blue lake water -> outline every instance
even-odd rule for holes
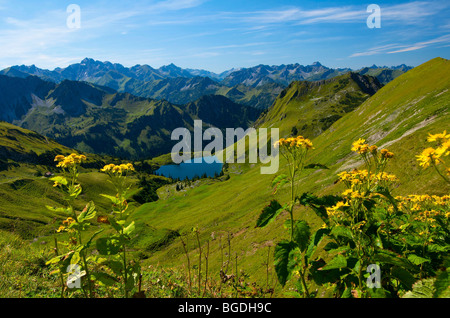
[[[217,174],[218,176],[222,170],[223,164],[222,162],[218,161],[217,157],[213,156],[201,158],[201,162],[196,163],[192,158],[192,160],[188,160],[178,165],[168,165],[162,166],[157,170],[156,170],[155,174],[164,176],[170,178],[183,180],[187,178],[192,179],[197,176],[200,177],[205,174],[209,177],[213,177]]]

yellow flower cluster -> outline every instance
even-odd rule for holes
[[[338,174],[340,180],[346,182],[349,186],[353,186],[367,182],[369,178],[370,179],[369,181],[374,182],[387,181],[392,182],[399,181],[395,175],[386,173],[387,172],[381,172],[377,174],[373,174],[369,176],[368,170],[361,170],[355,169],[351,172],[344,171]]]
[[[278,141],[275,143],[275,147],[296,148],[298,148],[313,149],[313,145],[311,141],[309,139],[305,138],[302,136],[298,136],[296,137],[282,138]]]
[[[128,164],[122,164],[118,165],[112,164],[105,165],[101,170],[103,172],[111,173],[120,175],[128,171],[136,171],[131,163],[126,163]]]
[[[340,201],[336,203],[337,204],[331,207],[327,207],[326,209],[328,216],[333,217],[333,216],[337,216],[342,208],[347,207],[350,205],[346,202]]]
[[[62,231],[66,230],[67,227],[71,225],[70,224],[74,223],[75,221],[72,217],[68,217],[67,219],[63,221],[63,225],[60,226],[57,231],[58,233]]]
[[[360,138],[356,141],[352,143],[352,147],[351,150],[358,153],[363,155],[364,154],[370,153],[375,156],[378,154],[378,147],[375,145],[371,145],[367,144],[365,139]],[[386,149],[383,149],[379,151],[379,152],[382,159],[390,159],[394,157],[394,154]]]
[[[58,155],[57,155],[54,160],[58,162],[57,167],[65,168],[73,166],[82,162],[82,161],[86,161],[86,156],[84,155],[78,155],[74,153],[73,153],[68,156]]]
[[[437,148],[429,147],[423,150],[421,154],[417,156],[417,161],[419,161],[419,165],[425,169],[431,165],[437,165],[443,162],[442,157],[448,156],[450,153],[450,134],[447,134],[445,129],[443,133],[434,134],[429,134],[427,141],[429,142],[433,142],[437,143]],[[450,175],[450,168],[446,167],[445,171],[447,175]]]

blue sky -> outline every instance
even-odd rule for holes
[[[233,68],[254,66],[260,64],[275,65],[297,63],[305,65],[318,61],[329,67],[350,67],[355,69],[374,64],[387,66],[405,64],[415,66],[437,56],[450,58],[450,2],[430,0],[418,1],[312,1],[272,0],[140,0],[130,1],[92,0],[50,1],[0,0],[0,68],[23,64],[52,69],[81,61],[85,57],[131,66],[138,64],[147,64],[155,68],[172,63],[184,68],[200,68],[218,73]],[[366,21],[371,13],[365,10],[370,3],[378,4],[381,9],[381,28],[368,28]],[[70,29],[66,22],[70,14],[66,10],[69,4],[79,5],[81,21],[80,28]]]

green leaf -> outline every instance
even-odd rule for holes
[[[283,174],[278,176],[272,181],[272,186],[274,189],[273,193],[271,194],[275,194],[278,190],[279,189],[284,185],[288,183],[289,183],[289,179],[288,179],[287,175]]]
[[[407,259],[412,263],[416,265],[420,265],[426,262],[430,262],[432,261],[426,258],[421,257],[414,254],[409,254],[408,256],[407,254]]]
[[[100,229],[100,230],[94,233],[83,247],[81,251],[86,249],[89,248],[92,243],[93,239],[100,233],[104,231],[104,229]]]
[[[447,271],[440,271],[437,276],[434,285],[436,291],[435,292],[433,296],[435,298],[450,298],[450,287],[449,289],[450,284],[449,273],[450,269],[445,270]]]
[[[322,240],[324,236],[328,235],[330,232],[330,230],[328,229],[318,229],[311,237],[310,242],[306,253],[306,257],[309,258],[310,258],[313,253],[315,249],[319,244]]]
[[[111,260],[109,260],[104,263],[104,264],[110,268],[113,272],[115,275],[120,276],[122,275],[123,267],[123,262],[119,261]]]
[[[406,288],[406,289],[410,290],[415,281],[415,279],[413,275],[408,272],[408,271],[400,267],[396,266],[394,266],[391,270],[391,275],[395,278],[399,280]]]
[[[268,206],[264,207],[256,223],[256,227],[263,227],[270,223],[275,217],[285,209],[278,201],[274,200],[272,200]]]
[[[96,214],[95,207],[95,205],[91,200],[85,207],[78,217],[78,220],[80,223],[86,220],[88,220],[94,218]]]
[[[320,269],[318,270],[325,270],[338,269],[347,267],[347,258],[340,254],[338,254],[330,261],[323,267]]]
[[[67,212],[67,208],[57,208],[46,205],[46,208],[52,212],[57,213],[65,213]]]
[[[50,180],[67,186],[68,182],[66,178],[61,176],[56,176],[51,178],[50,179]]]
[[[353,298],[353,296],[351,292],[351,288],[345,288],[344,292],[342,293],[341,298]]]
[[[78,251],[75,251],[72,256],[70,262],[70,264],[78,264],[80,261],[81,260],[80,255]]]
[[[331,233],[330,234],[336,237],[340,237],[338,236],[344,237],[349,239],[353,239],[352,234],[349,228],[342,226],[335,226],[331,231]]]
[[[54,257],[48,261],[47,260],[46,265],[56,264],[60,262],[65,255],[61,255]]]
[[[321,218],[323,222],[329,225],[329,220],[328,215],[326,211],[326,207],[330,207],[334,205],[343,199],[339,197],[332,195],[327,195],[320,198],[312,194],[308,193],[304,193],[299,197],[297,199],[301,205],[309,207]]]
[[[325,169],[329,170],[329,169],[326,165],[315,163],[311,163],[313,164],[309,164],[305,166],[304,165],[304,169]]]
[[[96,243],[96,247],[100,254],[103,255],[114,255],[118,254],[121,248],[120,242],[117,238],[113,237],[104,237],[106,238],[101,238],[97,239]]]
[[[287,176],[286,174],[282,174],[278,176],[272,181],[272,187],[276,186],[278,183],[284,180],[287,180]]]
[[[77,184],[73,186],[69,186],[68,192],[70,196],[75,198],[79,196],[80,193],[81,195],[82,189],[82,188],[80,184]]]
[[[416,282],[413,286],[411,291],[407,292],[403,297],[404,298],[433,298],[433,294],[434,294],[436,290],[434,286],[434,285],[436,278],[427,278],[429,279],[424,279]]]
[[[95,279],[103,284],[103,285],[108,286],[113,286],[118,280],[114,277],[106,273],[100,272],[94,272],[92,275]]]
[[[392,252],[386,251],[388,250],[382,250],[384,251],[379,251],[374,255],[373,260],[376,262],[380,262],[397,266],[408,270],[411,272],[417,272],[418,268],[412,263],[409,260],[402,257]]]
[[[280,284],[284,286],[291,274],[290,270],[291,266],[289,266],[289,257],[291,252],[296,248],[296,244],[291,241],[284,240],[278,243],[275,248],[274,255],[274,265],[277,276]]]
[[[294,222],[293,235],[293,240],[297,243],[300,248],[301,251],[305,251],[308,246],[310,238],[310,228],[306,221],[301,220]]]
[[[108,218],[108,220],[113,228],[118,232],[122,232],[121,231],[123,227],[122,226],[123,222],[118,222],[112,217],[110,218]]]
[[[104,194],[99,194],[102,196],[109,199],[109,201],[110,199],[112,203],[117,205],[121,203],[120,202],[119,198],[118,198],[115,196],[108,195]]]
[[[128,225],[128,226],[123,229],[123,235],[127,236],[131,236],[130,235],[135,229],[135,225],[134,221],[132,222]]]

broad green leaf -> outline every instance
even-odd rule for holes
[[[96,247],[100,254],[103,255],[114,255],[120,252],[121,247],[120,243],[118,239],[113,237],[106,237],[104,238],[100,238],[96,240]]]
[[[426,262],[432,262],[429,259],[418,256],[414,254],[409,254],[407,257],[408,260],[412,263],[416,265],[420,265]]]
[[[391,275],[397,279],[404,285],[405,285],[406,289],[410,290],[415,281],[415,277],[406,270],[400,267],[396,266],[394,266],[391,270]]]
[[[327,270],[345,268],[347,265],[347,258],[340,254],[338,254],[330,261],[323,267],[319,270]]]
[[[335,226],[331,231],[331,233],[330,234],[336,237],[340,237],[338,236],[344,237],[349,239],[353,239],[352,234],[349,228],[342,226]]]
[[[296,247],[295,242],[285,240],[278,243],[275,248],[274,255],[274,265],[277,276],[279,281],[281,285],[285,285],[287,280],[291,273],[288,268],[289,260],[289,255]]]
[[[433,296],[436,290],[434,286],[434,284],[436,280],[436,278],[427,278],[429,279],[424,279],[416,282],[412,287],[412,291],[408,291],[403,297],[404,298],[433,298]]]
[[[270,223],[278,214],[284,210],[284,209],[278,201],[274,200],[272,200],[268,206],[264,207],[256,223],[256,227],[263,227]]]
[[[287,270],[289,273],[289,278],[293,271],[299,269],[297,268],[301,268],[303,262],[302,259],[302,254],[299,248],[297,247],[290,251],[288,258]]]
[[[402,257],[392,252],[386,251],[388,250],[382,250],[384,251],[379,251],[374,255],[373,260],[376,262],[380,262],[397,266],[408,270],[413,272],[417,272],[418,271],[418,267],[411,263],[409,260]]]
[[[118,280],[114,277],[106,273],[102,272],[94,272],[92,275],[95,279],[103,284],[103,285],[108,286],[113,286]]]
[[[119,276],[123,275],[122,270],[123,272],[123,262],[119,261],[111,260],[109,260],[103,263],[107,266],[112,270],[115,275]]]
[[[310,238],[310,228],[306,221],[301,220],[294,222],[293,235],[293,240],[297,243],[300,248],[301,251],[305,251],[308,246],[308,245]]]
[[[339,197],[332,195],[327,195],[322,197],[318,197],[310,193],[304,193],[299,197],[297,199],[301,205],[309,207],[321,218],[323,222],[329,225],[329,220],[328,215],[326,211],[326,207],[330,207],[334,205],[343,199]]]
[[[306,253],[306,257],[309,258],[310,258],[313,253],[315,249],[319,244],[322,241],[323,237],[329,234],[330,230],[325,228],[326,229],[320,229],[315,232],[311,237],[308,248]]]

